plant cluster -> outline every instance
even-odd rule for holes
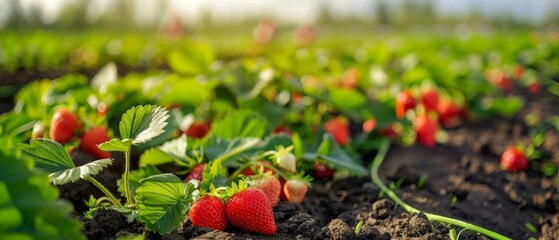
[[[424,46],[421,42],[398,47],[377,45],[339,52],[316,48],[304,48],[293,51],[265,53],[259,58],[248,57],[227,61],[216,60],[216,53],[209,46],[199,45],[169,52],[168,63],[173,72],[134,74],[118,78],[115,64],[108,64],[91,80],[81,75],[69,74],[54,80],[35,81],[22,88],[15,97],[16,105],[13,111],[0,116],[0,132],[19,144],[24,157],[33,161],[36,169],[47,174],[53,183],[58,185],[83,180],[89,181],[103,192],[104,196],[90,197],[87,203],[90,209],[85,216],[91,216],[100,207],[116,209],[131,221],[142,221],[148,230],[163,234],[176,230],[188,214],[194,226],[206,226],[221,230],[231,225],[242,230],[271,235],[275,232],[272,209],[279,201],[302,202],[312,182],[350,175],[363,176],[369,174],[362,159],[362,154],[386,148],[386,139],[405,145],[419,144],[433,147],[449,138],[445,129],[458,126],[467,120],[488,117],[511,117],[521,109],[523,102],[519,88],[538,95],[542,88],[559,89],[546,75],[550,70],[537,57],[527,58],[516,48],[500,53],[463,54],[464,43],[449,40],[446,51],[433,53],[422,50],[410,53],[410,48]],[[124,170],[118,182],[118,195],[108,190],[95,176],[113,163],[113,157],[124,156]],[[510,171],[521,171],[530,167],[526,157],[512,147],[503,154],[501,166]],[[540,128],[534,125],[534,143],[527,148],[529,158],[538,159],[539,135],[549,124]],[[98,159],[77,167],[70,155],[71,151],[83,151]],[[458,55],[451,61],[442,61],[450,52]],[[530,44],[533,55],[538,57],[541,51]],[[476,226],[459,223],[463,226],[476,230]],[[496,61],[494,55],[502,56],[502,60]]]

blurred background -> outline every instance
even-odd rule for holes
[[[199,48],[198,44],[208,45],[215,54],[217,59],[226,60],[246,57],[265,56],[269,53],[292,52],[299,48],[312,47],[337,49],[362,47],[366,50],[371,43],[394,45],[396,40],[405,42],[425,40],[433,43],[433,50],[440,44],[432,40],[459,39],[466,40],[476,36],[495,39],[499,37],[508,40],[530,37],[546,36],[552,39],[559,39],[559,0],[353,0],[181,0],[0,0],[0,85],[23,81],[18,79],[48,78],[55,78],[66,72],[76,72],[91,75],[104,65],[112,61],[126,70],[152,70],[169,69],[170,53],[178,49]]]
[[[156,30],[169,25],[179,25],[191,31],[207,30],[208,26],[237,26],[248,25],[266,17],[283,26],[326,24],[357,24],[375,26],[406,27],[415,27],[435,25],[474,24],[484,24],[499,27],[556,27],[559,22],[559,0],[388,0],[255,0],[158,0],[20,0],[0,0],[0,28],[23,30],[31,28],[66,29],[89,29],[122,30]]]

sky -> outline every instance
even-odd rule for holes
[[[239,21],[248,18],[263,16],[269,16],[280,22],[294,24],[307,24],[315,22],[318,18],[323,5],[335,16],[341,18],[347,17],[368,18],[375,2],[383,1],[394,7],[407,0],[168,0],[170,4],[167,11],[172,12],[188,23],[195,23],[205,12],[209,12],[212,19],[216,21],[229,22]],[[429,1],[433,2],[435,13],[442,16],[466,14],[470,9],[477,8],[483,16],[491,16],[497,14],[510,14],[517,19],[535,22],[543,21],[549,9],[559,9],[559,0],[412,0],[416,1]],[[62,6],[78,2],[83,0],[15,0],[20,2],[24,9],[24,14],[34,7],[39,7],[42,20],[46,23],[52,23],[56,20]],[[148,24],[159,19],[154,10],[158,7],[158,1],[152,0],[130,0],[136,2],[136,21],[140,24]],[[90,0],[86,18],[93,20],[109,8],[112,0]],[[14,0],[0,0],[0,25],[1,27],[11,12],[10,2]]]

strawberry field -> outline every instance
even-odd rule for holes
[[[253,38],[239,39],[210,36],[180,37],[88,32],[63,35],[45,32],[3,32],[0,43],[0,239],[454,239],[559,239],[559,39],[555,31],[477,32],[466,38],[451,32],[359,34],[346,29],[336,33],[307,28],[271,41],[266,34],[267,22],[261,22]]]

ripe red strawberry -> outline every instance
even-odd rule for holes
[[[254,184],[254,187],[259,189],[263,191],[266,195],[270,203],[270,207],[275,207],[279,201],[280,200],[281,184],[279,180],[276,176],[272,175],[264,175],[257,178],[253,178],[252,180]]]
[[[441,99],[438,104],[437,111],[439,114],[439,122],[444,126],[455,126],[460,123],[461,119],[460,118],[461,108],[449,99]]]
[[[344,146],[348,144],[350,142],[351,138],[349,129],[348,124],[341,118],[340,117],[332,119],[324,124],[324,130],[332,135],[334,139],[339,145]]]
[[[404,118],[407,110],[412,109],[416,106],[416,103],[411,91],[407,90],[403,90],[397,95],[396,102],[396,116],[400,119]]]
[[[524,153],[519,150],[518,148],[514,147],[511,146],[506,149],[501,156],[500,160],[500,164],[502,168],[510,172],[521,171],[522,171],[528,168],[529,164],[529,162],[527,158]]]
[[[264,173],[271,172],[271,174],[275,174],[275,170],[274,172],[272,169],[265,167],[268,166],[273,166],[271,165],[273,164],[268,161],[263,160],[259,160],[255,165],[245,168],[241,173],[242,175],[247,176],[251,176],[255,175],[259,168],[263,167],[262,172]]]
[[[299,92],[293,92],[292,95],[292,102],[295,104],[297,104],[301,102],[303,95]]]
[[[376,127],[377,126],[377,122],[375,118],[370,118],[364,122],[362,126],[363,132],[368,133],[372,132]]]
[[[398,130],[397,132],[396,127],[393,123],[393,125],[390,125],[380,130],[379,133],[382,136],[391,138],[399,136],[398,135]]]
[[[277,227],[274,219],[272,207],[271,207],[267,197],[264,192],[256,188],[247,188],[234,194],[228,201],[226,205],[226,211],[227,217],[232,225],[244,231],[258,233],[266,235],[273,235],[276,231]]]
[[[416,132],[416,142],[424,145],[430,147],[434,147],[436,143],[435,136],[439,126],[437,122],[431,118],[426,115],[419,115],[414,119],[412,123]]]
[[[206,195],[201,198],[195,201],[190,209],[189,216],[191,221],[194,226],[201,227],[208,227],[214,229],[223,231],[226,227],[228,223],[227,221],[226,208],[224,204],[221,199],[215,196]]]
[[[56,111],[51,120],[50,125],[50,138],[62,144],[70,141],[81,128],[81,124],[79,123],[78,118],[75,114],[65,109],[61,109]]]
[[[310,184],[303,179],[299,178],[294,178],[286,181],[283,187],[283,190],[287,199],[287,201],[292,202],[301,203],[305,197],[308,190],[308,185]]]
[[[183,181],[186,183],[193,179],[195,179],[201,181],[202,181],[204,168],[208,164],[206,163],[200,163],[194,167]]]
[[[195,122],[190,125],[190,126],[184,133],[189,137],[200,139],[206,136],[210,129],[210,127],[208,123],[202,122]]]
[[[535,82],[530,83],[527,88],[530,93],[534,95],[538,95],[541,91],[541,84],[537,81],[533,81]]]
[[[278,125],[273,131],[273,133],[278,134],[285,134],[289,136],[293,135],[292,134],[292,131],[290,129],[283,125]]]
[[[331,168],[320,162],[316,161],[313,167],[313,169],[314,177],[318,179],[328,179],[332,177],[334,173],[335,170]]]
[[[111,158],[111,153],[100,150],[97,146],[101,144],[110,140],[108,133],[106,128],[99,126],[90,129],[83,134],[80,139],[80,149],[99,159],[106,158]]]
[[[498,77],[500,78],[495,79],[494,84],[502,90],[506,92],[511,92],[514,88],[514,84],[511,79],[503,75],[504,76]]]
[[[439,94],[436,88],[432,87],[429,87],[421,91],[421,100],[424,106],[426,111],[436,111],[439,104]]]

